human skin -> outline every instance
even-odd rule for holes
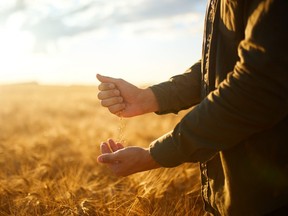
[[[129,83],[122,79],[117,79],[97,74],[97,79],[101,82],[97,89],[99,89],[98,98],[101,102],[101,105],[107,108],[113,114],[124,117],[131,117],[151,112],[154,112],[158,110],[158,103],[151,89],[148,88],[144,89],[139,88]],[[106,142],[101,143],[100,148],[102,154],[97,159],[98,163],[106,164],[115,175],[120,176],[127,176],[139,172],[155,169],[161,167],[158,163],[154,161],[150,154],[149,148],[145,148],[134,146],[124,147],[121,143],[117,143],[112,139],[110,139]]]
[[[102,154],[97,159],[99,163],[106,164],[113,173],[117,176],[127,176],[135,173],[149,170],[158,168],[161,166],[155,162],[150,155],[148,148],[143,148],[135,146],[125,147],[120,143],[116,143],[114,140],[110,139],[106,142],[101,143],[100,148]]]
[[[117,79],[97,74],[97,79],[101,82],[97,89],[99,89],[98,98],[101,102],[101,105],[107,108],[112,113],[117,115],[121,115],[123,117],[131,117],[151,112],[155,112],[159,109],[157,101],[151,89],[149,88],[145,88],[141,89],[130,83],[122,79]]]

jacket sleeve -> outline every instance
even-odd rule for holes
[[[187,109],[196,104],[200,103],[201,93],[201,62],[199,61],[191,67],[183,74],[172,77],[169,81],[158,84],[150,87],[157,99],[159,103],[160,108],[157,114],[176,113],[184,109]]]
[[[259,3],[256,9],[249,17],[245,32],[245,38],[240,44],[238,49],[239,61],[235,65],[234,69],[220,85],[219,88],[209,94],[204,100],[185,116],[172,132],[165,135],[151,144],[150,148],[150,152],[153,158],[160,164],[165,167],[171,167],[176,166],[184,162],[205,162],[212,158],[218,152],[232,147],[256,133],[272,127],[286,117],[288,113],[288,48],[287,44],[288,32],[288,14],[286,11],[288,4],[286,0],[278,0],[273,1],[267,0]]]

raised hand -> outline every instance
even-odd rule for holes
[[[158,104],[154,95],[150,88],[143,89],[139,88],[132,84],[122,79],[118,79],[104,76],[97,74],[97,79],[102,83],[98,87],[99,90],[98,99],[101,100],[101,105],[108,108],[110,112],[119,116],[130,117],[139,115],[150,112],[154,112],[158,110]]]

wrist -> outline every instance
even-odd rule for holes
[[[150,153],[150,149],[148,148],[146,148],[145,151],[146,151],[146,155],[147,157],[145,161],[146,161],[147,169],[147,170],[156,169],[161,167],[161,165],[156,162],[153,158]]]
[[[153,92],[150,88],[144,88],[146,89],[142,89],[141,99],[140,99],[142,102],[142,109],[143,113],[157,112],[159,109],[158,101],[157,100]]]

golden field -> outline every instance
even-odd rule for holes
[[[45,86],[33,84],[18,85],[6,85],[0,86],[0,210],[0,216],[11,215],[19,216],[38,215],[150,215],[180,215],[203,215],[200,193],[200,184],[198,166],[194,164],[185,164],[176,168],[168,169],[163,168],[120,178],[113,176],[105,166],[97,163],[96,159],[99,154],[99,144],[111,137],[117,139],[123,136],[126,145],[148,146],[151,141],[172,129],[184,114],[159,116],[153,114],[121,120],[117,117],[112,115],[105,109],[101,107],[97,97],[97,86]],[[123,133],[119,131],[119,126],[123,128]]]

